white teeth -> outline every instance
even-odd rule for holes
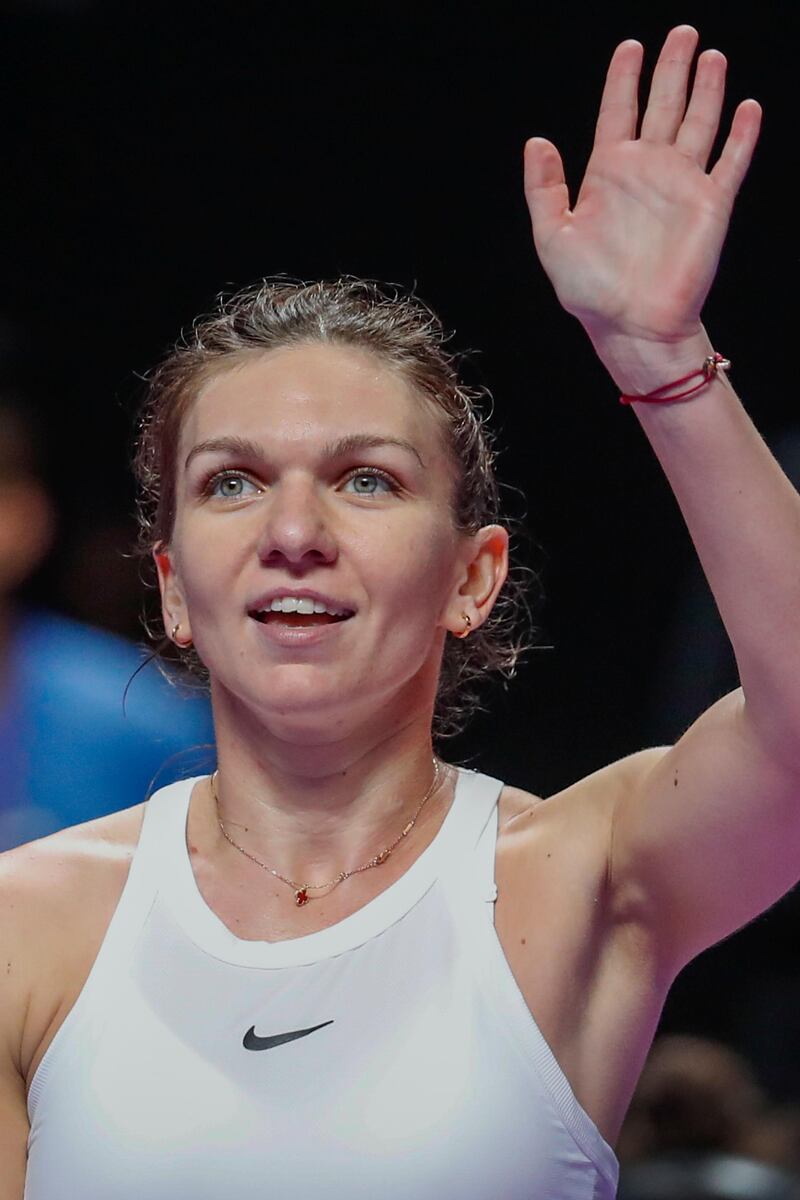
[[[300,598],[288,597],[277,597],[271,601],[269,608],[262,611],[282,612],[286,613],[297,612],[301,614],[326,613],[335,616],[343,616],[345,610],[340,610],[329,608],[323,603],[306,597]]]

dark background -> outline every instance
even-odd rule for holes
[[[448,753],[544,795],[642,746],[674,740],[707,703],[736,684],[732,660],[697,581],[693,550],[670,490],[632,412],[622,407],[578,324],[561,312],[534,255],[522,190],[521,155],[526,136],[544,134],[561,147],[574,188],[585,164],[607,61],[618,40],[642,39],[651,65],[669,26],[687,20],[730,58],[728,119],[737,100],[753,95],[766,109],[762,140],[739,200],[718,278],[704,315],[713,340],[734,362],[733,380],[759,429],[773,446],[798,433],[792,363],[795,340],[796,206],[789,187],[795,157],[797,5],[648,4],[572,5],[306,3],[28,2],[0,4],[3,99],[3,222],[0,315],[5,378],[37,398],[62,519],[58,548],[37,586],[49,604],[136,637],[140,600],[132,559],[134,500],[128,464],[141,375],[215,294],[279,271],[309,279],[348,273],[413,285],[456,332],[455,347],[475,350],[467,378],[492,390],[510,508],[527,516],[525,559],[540,575],[544,598],[537,606],[540,648],[530,652],[518,678]],[[662,1025],[713,1034],[747,1047],[776,1091],[800,1096],[797,953],[798,901],[792,896],[735,938],[707,954],[680,977]]]

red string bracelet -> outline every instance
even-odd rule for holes
[[[701,368],[673,382],[656,389],[650,393],[642,395],[620,395],[620,404],[628,404],[635,402],[666,403],[685,399],[694,395],[708,385],[716,376],[719,370],[728,371],[732,362],[717,352],[705,358]],[[689,382],[699,376],[701,380],[693,386],[675,394],[663,395],[673,389]]]

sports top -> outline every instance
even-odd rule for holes
[[[37,1068],[27,1099],[31,1128],[24,1200],[221,1200],[289,1200],[317,1194],[329,1200],[572,1200],[612,1200],[619,1175],[616,1157],[576,1098],[533,1019],[502,951],[494,926],[494,869],[500,780],[459,767],[454,799],[434,839],[402,877],[352,915],[322,931],[276,943],[238,939],[207,905],[196,884],[186,843],[186,824],[193,779],[174,783],[151,796],[126,884],[84,988]]]

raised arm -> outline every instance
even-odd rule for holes
[[[700,321],[701,309],[715,273],[735,197],[750,162],[760,127],[761,109],[753,99],[739,104],[720,156],[709,172],[708,162],[720,122],[726,67],[724,56],[713,49],[700,55],[688,101],[689,79],[697,43],[697,31],[682,25],[669,33],[653,75],[647,108],[639,125],[636,103],[643,49],[634,41],[620,44],[610,64],[591,158],[575,205],[571,209],[560,156],[552,143],[534,137],[525,146],[525,185],[537,251],[563,306],[580,320],[622,394],[667,396],[701,385],[689,398],[672,402],[633,401],[631,405],[673,488],[733,646],[743,686],[705,712],[673,747],[646,751],[628,761],[613,824],[609,866],[613,903],[620,919],[635,919],[651,925],[667,967],[673,970],[768,907],[800,878],[800,499],[765,446],[722,371],[705,379],[697,373],[715,348]]]

